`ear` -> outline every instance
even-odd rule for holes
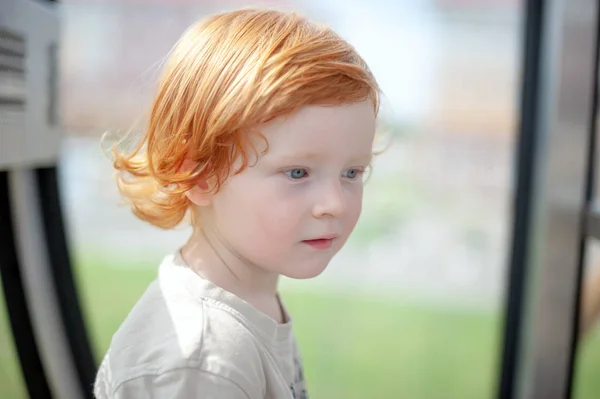
[[[205,179],[198,179],[193,187],[188,190],[185,194],[190,201],[194,204],[198,206],[209,206],[212,202],[213,193],[211,192],[209,182]],[[180,169],[181,172],[185,172],[195,168],[197,163],[191,160],[186,159],[183,163]]]

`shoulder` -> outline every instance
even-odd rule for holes
[[[153,282],[132,310],[112,339],[110,347],[101,365],[96,381],[96,388],[115,393],[119,389],[134,389],[138,386],[160,386],[162,381],[167,381],[184,390],[200,384],[226,385],[231,384],[252,397],[261,396],[264,391],[264,376],[258,342],[239,318],[225,306],[217,302],[187,295],[183,293],[164,292],[158,282]]]
[[[182,399],[186,398],[199,397],[206,399],[251,399],[262,397],[261,393],[247,390],[236,381],[223,376],[200,369],[187,367],[170,369],[158,374],[146,373],[124,381],[113,387],[106,384],[96,383],[94,389],[94,396],[98,399],[132,399],[153,397]]]

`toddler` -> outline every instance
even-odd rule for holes
[[[305,280],[319,275],[345,243],[360,216],[363,190],[363,176],[371,161],[380,92],[373,75],[353,47],[328,28],[291,13],[246,8],[209,17],[188,28],[171,52],[153,103],[145,135],[137,148],[126,153],[114,150],[119,189],[139,219],[169,230],[188,217],[193,227],[190,239],[165,257],[158,269],[158,274],[118,329],[98,371],[94,389],[97,398],[204,398],[209,399],[307,398],[301,358],[293,333],[292,320],[277,290],[279,276]]]

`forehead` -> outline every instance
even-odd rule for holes
[[[360,155],[371,152],[375,127],[375,116],[372,104],[369,100],[360,103],[338,106],[307,106],[292,114],[274,120],[260,127],[260,130],[268,141],[269,150],[265,157],[278,155],[284,153],[291,155],[298,153],[330,154],[334,152],[339,154]]]

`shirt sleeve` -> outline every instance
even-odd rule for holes
[[[163,398],[182,399],[192,398],[205,399],[259,399],[252,398],[235,382],[222,376],[192,368],[182,368],[155,375],[145,375],[126,381],[119,386],[111,399]]]

